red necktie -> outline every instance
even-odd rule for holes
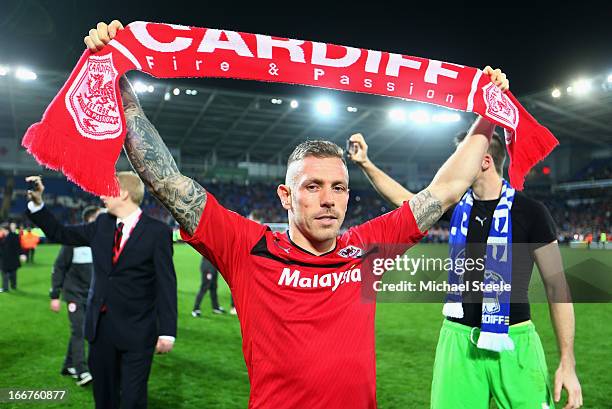
[[[113,262],[117,262],[116,261],[120,253],[121,247],[122,235],[122,231],[124,224],[125,223],[119,222],[117,225],[115,232],[114,238],[113,253]]]

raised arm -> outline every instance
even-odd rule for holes
[[[153,195],[157,197],[171,213],[185,231],[191,235],[195,232],[206,202],[206,191],[196,182],[180,173],[174,159],[155,128],[145,115],[134,91],[126,77],[120,78],[120,85],[127,127],[127,135],[124,148],[130,162],[133,167]],[[95,28],[90,30],[84,41],[90,51],[95,52],[105,47],[116,35],[118,30],[123,29],[123,25],[117,20],[113,20],[109,25],[99,22]]]
[[[59,222],[52,213],[44,205],[43,199],[44,185],[40,176],[29,176],[24,179],[34,185],[27,191],[28,205],[27,203],[26,215],[34,224],[41,228],[49,240],[66,245],[77,246],[89,246],[95,234],[97,227],[96,222],[76,225],[64,225]]]
[[[458,146],[456,150],[441,167],[428,187],[413,197],[409,203],[421,232],[429,229],[443,214],[448,208],[459,201],[464,193],[472,184],[478,175],[483,158],[488,148],[495,125],[480,116],[474,123],[463,142]],[[482,71],[490,77],[491,81],[504,92],[510,87],[505,75],[498,69],[494,70],[488,66]]]
[[[134,91],[127,79],[123,76],[120,81],[121,93],[123,101],[127,127],[127,135],[124,147],[130,163],[153,195],[157,197],[170,212],[186,232],[193,235],[199,223],[206,201],[206,192],[204,188],[192,179],[181,174],[171,154],[161,138],[158,132],[145,115]]]
[[[438,171],[429,186],[414,196],[409,203],[420,230],[425,231],[435,224],[449,207],[458,202],[477,177],[483,157],[487,150],[495,126],[479,116],[465,139]]]
[[[348,156],[365,174],[377,192],[390,203],[397,207],[401,206],[403,202],[411,200],[416,195],[405,188],[373,163],[369,158],[367,154],[368,150],[368,146],[362,134],[353,134],[349,139],[349,149]]]

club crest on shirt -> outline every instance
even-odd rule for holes
[[[112,61],[112,54],[97,56],[93,55],[88,58],[87,63],[83,66],[67,92],[65,99],[65,104],[73,119],[76,128],[83,137],[97,140],[112,139],[122,135],[122,122],[116,97],[115,81],[118,75]]]
[[[348,245],[350,246],[345,247],[337,252],[338,255],[345,258],[355,258],[359,257],[364,254],[362,249],[352,245]]]
[[[486,113],[490,118],[495,119],[513,129],[516,129],[519,121],[518,109],[517,108],[507,95],[506,95],[496,86],[492,83],[489,83],[483,87],[483,97],[487,108]]]

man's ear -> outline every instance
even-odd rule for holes
[[[130,200],[129,193],[127,190],[120,189],[120,197],[122,201],[125,201]]]
[[[277,187],[277,193],[281,202],[281,204],[285,210],[290,210],[291,208],[291,190],[289,186],[282,184]]]
[[[490,168],[494,167],[494,164],[493,159],[491,155],[487,153],[483,158],[481,166],[483,172],[489,169]]]

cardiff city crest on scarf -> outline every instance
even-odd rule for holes
[[[78,131],[83,137],[99,140],[116,138],[122,135],[123,130],[121,116],[116,97],[115,83],[118,73],[113,64],[112,54],[101,56],[91,56],[83,66],[68,91],[65,98],[66,108],[71,115]]]

